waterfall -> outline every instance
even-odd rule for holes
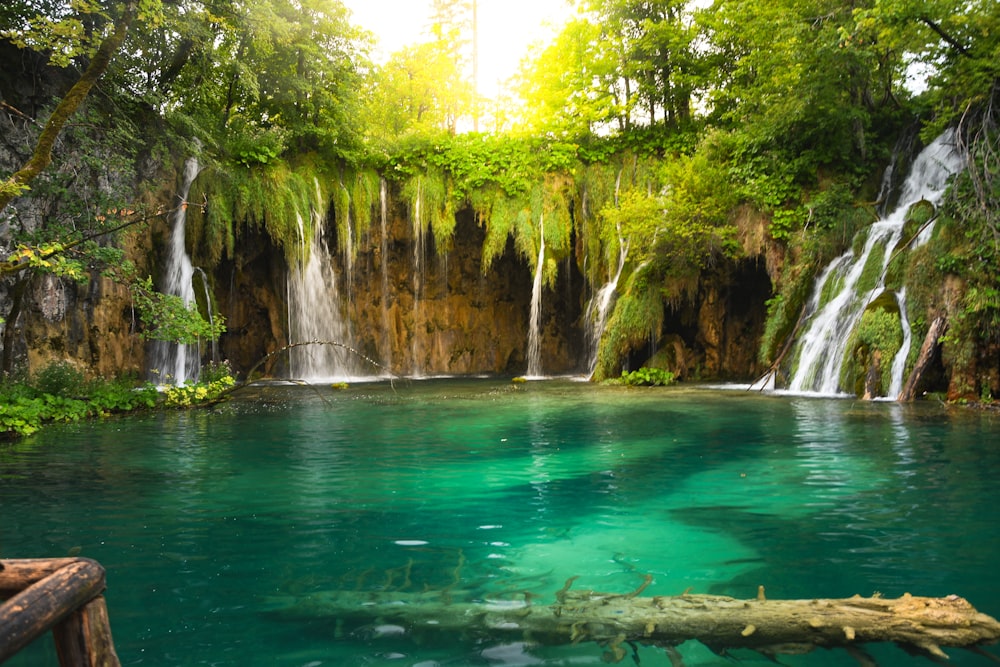
[[[352,200],[349,192],[341,179],[339,186],[343,191],[345,204],[343,212],[345,218],[344,229],[344,235],[342,240],[343,250],[345,301],[350,302],[353,290],[354,268],[353,264],[355,254],[353,224],[351,216],[352,212]],[[317,180],[317,197],[319,197],[319,185]]]
[[[187,307],[196,302],[193,283],[194,268],[185,247],[185,234],[187,199],[191,185],[201,170],[197,159],[192,157],[185,161],[180,191],[178,193],[179,204],[171,218],[172,233],[168,252],[163,293],[180,297]],[[181,344],[155,340],[151,347],[151,373],[156,381],[166,384],[181,384],[197,381],[200,369],[200,350],[197,344]]]
[[[895,208],[889,215],[861,232],[868,234],[862,249],[858,254],[852,248],[832,261],[821,273],[816,282],[807,309],[808,321],[799,339],[796,371],[789,384],[789,390],[795,392],[813,392],[829,395],[842,393],[839,383],[840,370],[847,351],[850,334],[862,316],[867,305],[885,289],[885,271],[901,238],[906,217],[911,205],[923,199],[937,206],[946,189],[948,178],[961,167],[961,158],[954,146],[954,131],[947,131],[923,150],[914,161]],[[901,380],[909,345],[904,348],[893,364],[893,387],[896,382],[897,370]],[[873,286],[858,285],[864,273],[872,275],[870,261],[877,270],[878,278]],[[932,229],[928,224],[913,245],[918,245],[929,240]],[[905,319],[905,294],[898,298],[901,319]],[[904,326],[904,333],[909,330],[908,321]]]
[[[339,345],[352,346],[348,330],[340,313],[340,302],[332,259],[323,232],[321,220],[314,221],[312,238],[310,243],[305,238],[303,219],[299,216],[301,252],[297,262],[290,268],[288,279],[289,340],[290,344],[315,341],[340,344],[308,345],[290,348],[290,374],[294,378],[311,382],[329,381],[349,377],[356,371],[356,361],[351,353]]]
[[[423,193],[422,182],[418,176],[417,189],[412,208],[413,242],[413,327],[411,344],[412,362],[411,373],[418,377],[423,375],[424,365],[421,358],[423,337],[420,332],[426,328],[421,316],[421,300],[425,277],[424,272],[425,233],[422,218]]]
[[[380,230],[381,234],[380,245],[382,306],[383,345],[382,360],[386,367],[391,369],[393,365],[392,353],[391,320],[389,305],[390,298],[389,285],[388,231],[388,184],[383,177],[380,181]]]
[[[584,319],[585,325],[589,327],[587,331],[588,359],[588,375],[593,376],[597,365],[600,342],[623,269],[625,264],[629,246],[628,242],[619,236],[619,255],[617,269],[613,277],[598,290],[588,303],[585,310]]]
[[[205,301],[207,315],[210,327],[214,329],[214,312],[212,306],[211,293],[209,287],[209,282],[206,272],[200,267],[193,267],[193,271],[197,273],[201,278],[203,293]],[[211,342],[211,359],[212,363],[218,363],[219,359],[218,350],[218,340],[214,338]]]
[[[544,224],[540,217],[540,236],[539,251],[533,285],[530,310],[527,361],[527,377],[537,377],[542,375],[541,360],[540,328],[541,312],[541,296],[544,266]]]
[[[891,372],[890,384],[887,396],[895,398],[902,392],[905,368],[912,341],[912,330],[908,318],[905,286],[896,292],[897,305],[899,310],[903,336],[901,345],[893,361],[890,372]]]

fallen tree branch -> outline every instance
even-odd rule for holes
[[[225,397],[252,384],[255,380],[254,376],[260,367],[274,357],[297,347],[316,345],[325,345],[339,347],[359,357],[372,366],[387,373],[391,381],[395,380],[397,376],[393,374],[391,370],[355,349],[343,343],[332,341],[313,340],[291,343],[268,353],[248,370],[243,381],[238,383],[221,393],[217,403]],[[292,379],[287,381],[298,383],[307,384],[298,380]]]
[[[286,345],[267,354],[248,371],[247,376],[249,378],[266,362],[274,356],[298,347],[314,345],[325,345],[339,347],[359,357],[371,365],[393,376],[392,371],[353,348],[345,344],[334,341],[313,340],[291,343]]]
[[[772,659],[781,654],[800,654],[819,648],[843,648],[865,666],[877,664],[863,648],[866,643],[893,642],[908,652],[935,660],[948,659],[941,647],[961,648],[984,654],[979,647],[1000,639],[1000,623],[956,595],[939,598],[904,596],[894,600],[875,596],[867,598],[779,600],[766,599],[762,586],[756,599],[741,600],[723,596],[690,594],[675,596],[637,597],[638,591],[628,594],[607,594],[588,591],[569,591],[572,579],[556,594],[556,603],[536,606],[528,594],[523,601],[456,602],[459,592],[392,592],[326,591],[298,597],[272,599],[271,614],[283,617],[335,620],[338,628],[377,623],[418,640],[426,635],[461,636],[476,640],[507,641],[516,640],[548,645],[568,645],[590,640],[605,647],[604,660],[617,663],[627,655],[622,645],[637,643],[665,648],[673,664],[680,664],[676,645],[695,639],[721,655],[732,649],[752,649]]]

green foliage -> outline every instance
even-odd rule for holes
[[[149,381],[140,384],[127,377],[113,380],[87,379],[84,373],[68,362],[58,361],[43,368],[28,382],[7,382],[0,385],[0,437],[12,438],[26,436],[36,432],[47,423],[76,421],[156,408],[159,403],[159,392]],[[163,405],[167,407],[192,407],[217,402],[236,384],[228,363],[206,365],[202,371],[200,382],[189,385],[168,387],[163,393]]]
[[[56,361],[46,366],[36,373],[33,379],[33,387],[42,393],[67,398],[82,394],[87,384],[86,376],[77,366],[65,361]]]
[[[350,179],[349,189],[351,202],[352,220],[355,226],[355,235],[359,237],[366,233],[372,221],[374,212],[379,204],[380,190],[380,176],[372,169],[356,169]]]
[[[137,385],[127,378],[115,380],[87,379],[83,372],[68,362],[57,361],[43,368],[29,381],[16,382],[10,381],[0,384],[0,437],[12,438],[30,435],[51,422],[68,422],[155,407],[157,400],[157,390],[148,383]]]
[[[224,317],[217,313],[211,318],[201,316],[196,303],[187,304],[178,296],[155,291],[151,278],[136,280],[132,286],[132,294],[140,319],[144,326],[141,334],[145,339],[167,341],[182,344],[194,344],[202,340],[216,340],[225,330]]]
[[[642,367],[642,368],[629,372],[623,370],[619,380],[610,382],[623,384],[627,386],[668,386],[674,383],[675,377],[673,373],[669,371],[657,368]]]
[[[876,355],[879,359],[879,370],[877,395],[884,396],[888,393],[891,376],[889,372],[893,359],[903,342],[903,333],[899,312],[895,305],[895,300],[888,294],[888,300],[879,299],[865,310],[851,335],[848,346],[852,353],[846,358],[841,372],[842,385],[854,388],[858,395],[864,394],[865,378],[873,366]]]
[[[327,185],[331,179],[324,170],[316,166],[308,155],[303,155],[293,164],[281,158],[248,166],[216,166],[206,169],[192,185],[189,200],[195,204],[188,207],[186,231],[193,258],[203,266],[214,266],[223,256],[230,256],[243,228],[262,229],[291,262],[301,256],[303,244],[312,240],[315,220],[324,220],[328,210]],[[332,189],[334,196],[344,194],[345,208],[350,206],[348,193],[339,184]]]
[[[236,163],[248,168],[271,163],[279,159],[286,149],[285,140],[285,131],[280,128],[257,128],[250,126],[242,128],[231,128],[226,138],[227,142],[226,150],[233,158]]]
[[[210,379],[204,379],[192,384],[166,386],[164,393],[164,406],[174,408],[189,408],[216,402],[222,398],[235,384],[235,379],[229,374],[211,374]]]

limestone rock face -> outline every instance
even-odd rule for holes
[[[336,245],[335,219],[326,220],[330,267],[337,280],[338,310],[345,323],[345,340],[337,340],[379,364],[377,368],[361,362],[354,374],[381,376],[387,369],[395,375],[489,374],[520,375],[527,371],[528,330],[533,281],[532,261],[518,254],[511,242],[484,273],[481,257],[485,233],[470,210],[460,210],[447,252],[439,252],[430,229],[418,237],[403,203],[391,205],[384,224],[377,220],[353,244],[352,256]],[[51,361],[74,361],[93,374],[111,376],[126,372],[145,374],[147,352],[128,290],[95,274],[83,285],[39,275],[29,285],[13,342],[18,364],[33,373]],[[669,309],[663,329],[646,350],[637,351],[625,363],[637,368],[656,352],[681,379],[749,377],[755,369],[756,350],[764,318],[764,302],[770,295],[770,282],[763,267],[750,260],[737,265],[723,264],[702,275],[695,298]],[[242,228],[233,253],[214,267],[205,267],[216,312],[225,317],[226,332],[215,346],[203,345],[202,361],[227,360],[242,375],[289,342],[289,267],[284,253],[261,230]],[[540,331],[542,372],[547,375],[584,374],[589,366],[583,311],[593,293],[573,260],[562,261],[555,284],[542,289]],[[144,275],[160,276],[170,230],[165,221],[140,230],[128,244],[128,255]],[[275,354],[257,370],[260,375],[289,377],[288,354]],[[173,195],[165,190],[153,197],[168,202]]]
[[[225,318],[226,331],[219,340],[218,349],[220,360],[228,360],[234,369],[241,373],[246,373],[269,353],[279,349],[287,344],[288,321],[286,299],[286,284],[287,266],[280,250],[274,248],[269,239],[258,231],[246,231],[241,238],[236,258],[222,262],[213,273],[214,290],[216,307]],[[280,376],[287,374],[287,355],[276,357],[260,370],[265,373]]]
[[[41,275],[32,280],[27,297],[26,308],[19,319],[22,324],[20,339],[28,369],[36,371],[53,362],[69,360],[74,361],[93,375],[112,377],[125,373],[142,374],[144,360],[143,343],[136,333],[128,290],[95,273],[85,284],[79,284],[49,275]]]
[[[668,311],[663,332],[656,343],[656,353],[647,361],[648,365],[669,370],[680,380],[705,379],[739,380],[753,378],[762,371],[756,355],[765,322],[766,310],[764,303],[770,296],[770,278],[760,262],[745,260],[739,263],[720,265],[701,276],[696,299],[690,303],[681,304]],[[639,365],[642,359],[632,359]]]
[[[439,253],[429,232],[417,240],[403,210],[393,210],[383,239],[380,226],[376,225],[360,241],[348,280],[341,251],[333,249],[345,317],[349,320],[353,347],[398,375],[485,374],[519,374],[525,372],[528,325],[533,277],[529,263],[516,255],[511,243],[485,274],[481,268],[481,251],[485,233],[468,210],[459,213],[451,248]],[[577,323],[582,308],[580,295],[571,295],[562,283],[575,277],[572,271],[569,276],[561,276],[556,288],[543,290],[542,358],[545,374],[580,372],[583,335]]]

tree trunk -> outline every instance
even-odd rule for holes
[[[938,342],[946,327],[946,321],[943,316],[939,316],[932,321],[920,350],[914,367],[897,399],[899,401],[911,401],[915,398],[916,388],[929,365],[937,348]]]
[[[399,634],[400,628],[416,640],[431,634],[492,641],[529,640],[538,644],[563,645],[592,640],[607,648],[603,659],[616,662],[625,657],[624,643],[638,643],[666,648],[675,664],[681,659],[674,647],[688,640],[698,640],[719,654],[729,649],[750,648],[770,657],[811,651],[815,648],[842,648],[865,664],[872,664],[862,645],[873,642],[895,642],[908,651],[935,659],[947,658],[940,646],[974,649],[1000,639],[1000,623],[957,596],[942,598],[914,597],[908,594],[896,599],[854,597],[842,599],[766,600],[761,586],[757,599],[741,600],[723,596],[686,594],[678,596],[637,597],[646,584],[631,594],[619,595],[585,591],[569,593],[570,579],[551,605],[535,605],[527,594],[524,601],[457,602],[460,591],[415,593],[328,591],[297,598],[276,599],[271,613],[282,617],[334,619],[337,628],[375,624],[374,629]]]

